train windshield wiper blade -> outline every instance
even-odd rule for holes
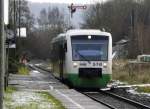
[[[78,52],[79,51],[75,50],[78,55],[80,56],[86,61],[90,64],[90,60],[89,60]]]

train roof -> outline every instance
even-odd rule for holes
[[[60,33],[58,36],[52,39],[52,43],[57,41],[60,40],[65,40],[65,38],[66,34],[64,33]]]
[[[53,38],[52,43],[58,41],[58,40],[61,41],[65,40],[65,39],[68,35],[69,37],[75,35],[98,35],[111,36],[111,34],[110,33],[101,31],[97,29],[71,29],[73,30],[69,30],[65,33],[62,33],[57,36],[58,37]]]
[[[110,33],[101,31],[97,29],[72,29],[74,30],[69,30],[65,33],[68,35],[99,35],[110,36]]]

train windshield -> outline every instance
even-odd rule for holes
[[[88,61],[86,60],[91,61],[107,61],[108,59],[108,37],[104,36],[100,36],[92,35],[90,36],[84,35],[80,36],[73,36],[71,37],[72,47],[72,53],[73,61]]]

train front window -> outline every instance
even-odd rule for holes
[[[89,39],[89,36],[85,35],[81,35],[83,36],[73,36],[71,37],[72,47],[72,53],[73,61],[88,61],[86,60],[91,61],[104,61],[108,60],[108,37],[104,36],[100,36],[92,35]]]

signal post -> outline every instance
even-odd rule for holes
[[[73,17],[73,13],[77,12],[76,11],[76,9],[86,9],[88,7],[85,5],[74,5],[73,3],[69,6],[68,7],[71,14],[71,19]]]

